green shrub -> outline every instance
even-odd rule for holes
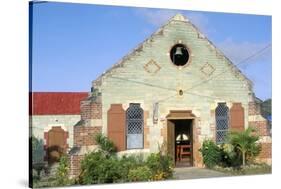
[[[71,184],[71,180],[69,178],[69,168],[70,170],[69,165],[70,167],[69,162],[69,160],[67,156],[62,156],[60,159],[58,169],[57,167],[56,176],[56,185],[58,186],[62,186],[69,185]]]
[[[219,164],[220,166],[225,167],[239,167],[241,164],[241,158],[242,158],[240,154],[238,152],[237,154],[237,149],[231,144],[222,144],[220,147],[221,158],[221,162]]]
[[[116,148],[113,142],[101,133],[97,133],[99,134],[95,135],[95,139],[96,143],[100,146],[101,150],[102,150],[107,153],[110,154],[112,154],[116,152]]]
[[[81,162],[81,168],[80,183],[83,184],[89,184],[106,183],[110,183],[117,182],[122,178],[121,171],[121,165],[118,160],[115,156],[108,156],[104,153],[101,151],[97,151],[99,152],[94,152],[87,154],[83,160]]]
[[[128,173],[128,180],[131,181],[149,181],[152,177],[152,173],[151,169],[147,166],[141,166],[139,167],[130,169]]]
[[[128,178],[129,170],[133,169],[137,167],[145,165],[144,164],[144,162],[141,156],[139,155],[132,155],[128,156],[122,156],[119,161],[120,165],[121,165],[120,170],[121,178],[123,182],[130,181]]]
[[[146,165],[151,169],[153,176],[153,180],[161,180],[169,178],[171,178],[173,174],[173,163],[172,158],[168,155],[161,154],[161,152],[157,152],[159,153],[151,153],[148,157],[146,161]]]
[[[155,180],[161,180],[172,177],[173,169],[173,163],[171,157],[160,152],[156,154],[150,154],[148,158],[145,161],[142,155],[133,155],[127,156],[117,157],[116,153],[116,149],[112,141],[111,141],[101,134],[99,134],[94,138],[100,147],[97,151],[87,154],[81,162],[81,172],[79,177],[77,181],[80,184],[86,184],[109,183],[123,182],[130,181],[147,181],[152,179]]]
[[[221,162],[221,152],[219,147],[211,140],[204,140],[203,143],[202,148],[201,148],[198,150],[202,153],[203,159],[204,164],[209,168],[211,168],[217,165]]]

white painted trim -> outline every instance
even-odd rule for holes
[[[59,123],[60,124],[56,123],[54,124],[48,124],[48,126],[44,128],[44,132],[48,132],[49,131],[54,127],[61,127],[64,131],[68,132],[67,128],[63,125],[65,124]]]

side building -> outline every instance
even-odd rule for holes
[[[88,96],[88,92],[35,92],[30,94],[30,136],[37,138],[38,144],[36,150],[33,154],[32,160],[34,163],[39,162],[45,162],[51,164],[57,162],[61,154],[67,153],[69,149],[73,147],[73,126],[81,119],[80,112],[80,101]]]

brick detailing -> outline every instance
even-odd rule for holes
[[[91,125],[91,120],[95,120],[102,119],[102,106],[100,102],[95,101],[91,99],[88,99],[81,101],[80,105],[81,111],[81,120],[79,125],[74,126],[74,146],[78,147],[95,145],[94,136],[99,133],[102,132],[102,125]]]
[[[210,110],[211,122],[210,124],[211,138],[213,141],[216,141],[216,126],[215,122],[216,124],[215,110]]]
[[[259,104],[255,102],[249,102],[249,115],[253,117],[252,118],[249,122],[249,126],[254,128],[259,136],[270,136],[269,125],[269,124],[266,119],[263,118],[261,114],[261,111],[260,104]]]
[[[78,147],[85,146],[95,145],[95,143],[94,136],[98,133],[102,132],[102,127],[93,127],[79,126],[75,126],[74,129],[74,146]]]
[[[268,136],[270,135],[268,127],[268,123],[265,119],[265,121],[249,121],[249,126],[255,129],[257,134],[257,135],[262,136]]]
[[[167,142],[167,124],[166,120],[163,124],[163,128],[162,126],[160,133],[163,138],[163,141],[166,142]]]
[[[249,110],[248,114],[251,115],[260,115],[261,113],[261,108],[259,104],[255,102],[249,102],[248,106]]]
[[[261,143],[261,151],[258,157],[258,158],[263,159],[271,159],[272,157],[272,143]]]
[[[145,125],[144,130],[144,147],[145,149],[149,149],[150,145],[148,138],[149,132],[149,127],[146,127]]]
[[[203,167],[203,160],[201,155],[199,151],[200,147],[201,149],[201,144],[199,140],[199,136],[201,135],[201,128],[196,125],[196,124],[197,123],[193,124],[193,165],[196,167]],[[196,122],[196,120],[193,121]]]
[[[216,128],[214,124],[210,124],[210,128],[212,135],[211,134],[211,139],[214,141],[216,141]]]
[[[84,100],[83,102],[82,100],[80,105],[81,111],[81,118],[82,120],[93,119],[101,119],[102,117],[102,104],[100,103],[94,102],[90,100]]]
[[[241,103],[233,103],[232,107],[230,109],[230,129],[236,131],[243,131],[244,129],[244,108],[243,108]]]
[[[84,157],[84,155],[71,155],[70,157],[69,155],[70,163],[70,178],[74,178],[80,175],[81,170],[80,165],[81,161]]]
[[[147,120],[149,117],[149,111],[144,111],[144,147],[145,149],[149,149],[149,145],[150,145],[148,137],[149,133],[149,128],[147,124]]]
[[[250,116],[249,126],[254,128],[256,130],[256,134],[262,138],[267,137],[271,140],[269,128],[269,124],[266,119],[263,118],[261,114],[261,111],[260,104],[259,104],[255,102],[250,102],[249,105],[249,114],[251,117]],[[257,156],[257,161],[261,163],[262,162],[269,164],[271,164],[272,156],[272,143],[267,141],[262,140],[261,145],[261,151],[258,157]]]
[[[124,109],[122,108],[122,104],[111,104],[111,106],[107,113],[108,124],[107,127],[108,131],[108,135],[107,135],[110,140],[112,140],[117,148],[117,151],[124,151],[125,149],[125,137],[126,117],[126,113]]]

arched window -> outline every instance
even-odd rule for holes
[[[218,105],[215,111],[216,117],[216,142],[219,144],[223,143],[227,134],[229,126],[229,109],[226,105],[226,103],[218,103]]]
[[[139,104],[131,103],[129,107],[126,112],[127,138],[127,149],[136,149],[143,148],[143,111]]]

